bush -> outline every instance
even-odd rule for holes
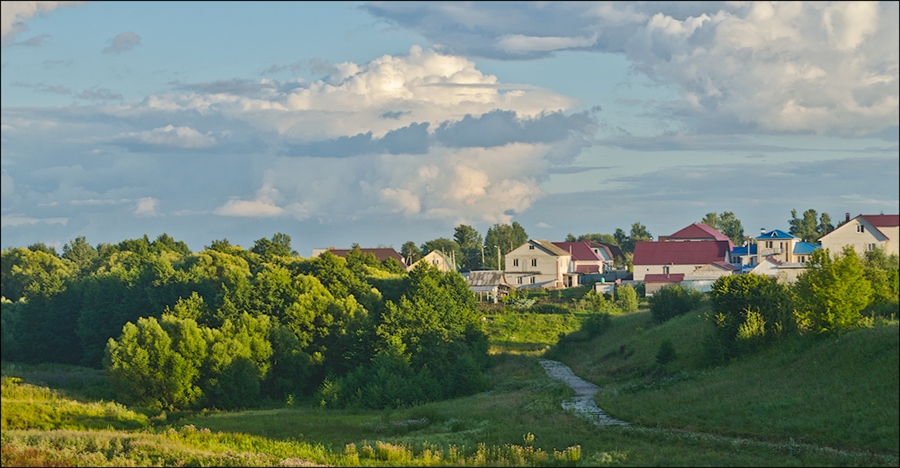
[[[590,315],[584,323],[581,328],[584,331],[592,338],[600,335],[609,329],[612,325],[611,315],[606,312],[599,313]]]
[[[679,285],[665,287],[656,292],[649,300],[650,304],[651,315],[654,321],[658,323],[662,323],[674,317],[682,315],[699,306],[701,294],[697,291],[689,288],[683,288]]]
[[[719,343],[710,342],[706,348],[710,354],[706,357],[712,362],[716,362],[761,348],[782,334],[792,332],[797,328],[793,313],[793,297],[788,287],[778,283],[777,279],[755,274],[722,276],[714,283],[710,293],[712,311],[706,318],[715,325],[714,335],[710,339]]]
[[[656,356],[656,360],[658,364],[664,365],[675,360],[677,356],[674,346],[670,338],[665,338],[662,342],[659,347]]]
[[[533,307],[532,310],[534,313],[547,314],[568,314],[572,312],[565,306],[557,304],[551,303],[542,303]]]
[[[617,301],[622,311],[627,313],[636,311],[638,308],[638,295],[636,290],[632,287],[628,285],[623,285],[616,288]]]
[[[797,316],[798,322],[803,328],[819,333],[840,332],[857,327],[860,323],[861,313],[872,301],[873,291],[870,281],[866,278],[863,265],[852,246],[848,246],[833,259],[827,250],[817,250],[812,255],[805,272],[798,277],[795,287],[798,299]]]

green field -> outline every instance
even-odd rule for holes
[[[83,466],[169,465],[297,466],[303,464],[386,466],[434,465],[499,466],[647,466],[898,466],[898,324],[853,331],[836,338],[794,337],[762,352],[713,369],[702,365],[702,320],[697,312],[654,326],[646,310],[613,317],[613,327],[593,340],[578,330],[559,342],[559,334],[575,331],[584,316],[575,314],[499,314],[487,316],[486,327],[492,342],[494,364],[489,371],[491,390],[467,397],[393,410],[324,410],[310,402],[256,411],[159,414],[97,400],[97,371],[71,367],[53,369],[3,365],[2,465]],[[549,347],[548,357],[564,361],[580,376],[601,386],[596,401],[612,416],[634,423],[626,427],[598,427],[561,409],[561,402],[573,392],[545,375],[536,358]],[[659,344],[667,337],[674,343],[678,358],[662,367],[654,361]]]

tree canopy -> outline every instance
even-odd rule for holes
[[[834,230],[830,217],[827,213],[818,214],[815,209],[808,209],[803,213],[801,218],[797,218],[797,210],[791,209],[791,219],[789,220],[790,230],[790,234],[800,237],[804,242],[814,243],[823,236]]]
[[[743,244],[744,240],[744,230],[741,221],[737,219],[734,213],[726,210],[718,215],[714,212],[707,213],[701,221],[701,223],[711,227],[728,236],[734,244],[739,245]]]

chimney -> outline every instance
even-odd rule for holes
[[[851,213],[847,212],[845,214],[845,222],[849,222],[850,220],[850,214]]]
[[[760,236],[764,235],[766,231],[765,228],[760,228]]]

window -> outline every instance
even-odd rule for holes
[[[867,250],[870,251],[874,251],[876,248],[876,244],[872,243],[867,246]]]
[[[670,267],[668,266],[663,266],[663,274],[669,274],[670,272]]]
[[[534,250],[535,246],[534,248],[534,245],[529,245],[529,250]]]
[[[805,256],[799,256],[799,262],[803,263],[803,262],[807,261],[806,260]]]
[[[858,234],[859,233],[861,233],[865,232],[865,229],[863,225],[860,224],[856,226]]]
[[[517,284],[522,284],[522,277],[518,277],[517,280]]]
[[[519,265],[519,261],[518,259],[514,259],[513,264],[514,267],[518,267]]]
[[[537,265],[537,259],[535,258],[536,259],[531,259],[531,265],[532,267],[536,267]]]
[[[773,246],[773,241],[766,241],[765,246],[766,244],[766,248],[772,248]]]
[[[530,284],[534,284],[535,282],[535,278],[536,277],[532,276],[528,279],[530,280]]]

